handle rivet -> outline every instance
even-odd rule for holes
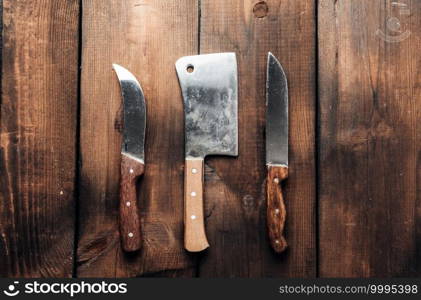
[[[198,172],[196,168],[192,168],[192,170],[191,170],[193,174],[196,174]]]
[[[129,206],[132,204],[130,202],[126,202],[126,206],[130,207]]]
[[[133,237],[133,233],[131,231],[128,235],[128,237],[132,238]]]
[[[196,196],[196,192],[192,191],[194,192],[191,192],[191,196],[194,197]]]
[[[273,181],[276,183],[279,183],[279,178],[275,178]]]
[[[196,216],[195,215],[191,215],[191,219],[194,220],[196,219]]]
[[[131,169],[129,171],[131,174],[135,172],[133,171],[135,170]]]

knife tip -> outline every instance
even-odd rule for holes
[[[268,62],[275,62],[279,64],[280,64],[278,60],[275,55],[271,52],[268,52]]]

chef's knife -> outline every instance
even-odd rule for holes
[[[123,116],[124,120],[123,139],[121,149],[121,167],[120,190],[120,231],[123,249],[126,251],[137,251],[141,246],[141,237],[140,220],[137,203],[136,183],[138,178],[144,173],[144,146],[146,119],[146,111],[144,95],[139,83],[133,75],[126,69],[116,64],[112,64],[117,76],[120,84],[123,101]]]
[[[184,101],[185,123],[185,175],[184,196],[185,248],[191,252],[201,251],[209,247],[204,228],[203,197],[204,160],[207,155],[219,155],[238,156],[237,87],[237,68],[236,57],[234,53],[218,53],[212,54],[182,57],[175,63]]]
[[[281,184],[288,176],[288,94],[287,79],[284,71],[281,65],[274,55],[268,52],[267,71],[266,96],[267,113],[266,111],[266,161],[268,174],[267,175],[267,224],[269,233],[269,237],[272,248],[279,253],[286,249],[287,243],[284,237],[284,230],[286,215],[286,211],[282,191]]]

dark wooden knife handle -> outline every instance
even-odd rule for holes
[[[204,217],[203,196],[204,164],[204,159],[186,159],[185,164],[184,207],[184,239],[185,249],[191,252],[199,252],[209,247],[205,232]]]
[[[140,220],[137,203],[136,183],[140,175],[144,174],[144,164],[137,159],[122,153],[121,162],[120,196],[120,232],[122,244],[124,251],[131,252],[140,249],[142,239],[141,235]]]
[[[275,252],[280,253],[284,251],[287,247],[287,243],[284,236],[284,231],[286,216],[286,212],[283,194],[281,184],[284,180],[288,178],[288,167],[282,166],[268,166],[267,183],[267,224],[269,237],[271,245]]]

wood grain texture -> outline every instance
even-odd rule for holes
[[[204,222],[204,208],[203,189],[204,167],[204,159],[186,159],[185,164],[184,205],[185,212],[184,213],[184,243],[185,249],[191,252],[198,252],[210,247],[206,237]]]
[[[216,0],[92,0],[40,1],[2,0],[2,66],[0,116],[0,277],[70,277],[74,267],[79,277],[315,277],[316,271],[315,177],[319,185],[319,275],[323,277],[388,277],[421,275],[421,60],[420,55],[421,1],[400,0],[398,6],[391,0],[301,0],[234,0],[230,1]],[[183,103],[173,63],[181,56],[233,50],[237,54],[239,74],[239,157],[209,157],[205,166],[205,222],[211,247],[202,254],[189,254],[183,248],[183,194],[184,148]],[[285,232],[289,246],[282,255],[272,252],[267,232],[265,146],[264,139],[266,55],[269,50],[278,57],[288,75],[290,98],[290,174],[283,193],[287,202]],[[146,136],[147,171],[137,185],[143,246],[138,253],[124,253],[121,248],[119,229],[120,151],[122,122],[120,89],[111,64],[118,63],[132,71],[142,84],[148,104],[148,122]],[[77,106],[79,1],[83,5],[81,106],[80,111],[79,212],[77,262],[73,261],[75,213],[74,196]],[[316,2],[318,6],[319,81],[318,150],[315,145]],[[315,149],[319,154],[319,172],[315,175]]]
[[[143,163],[127,154],[122,153],[121,158],[120,192],[120,236],[123,249],[128,252],[140,250],[142,242],[142,237],[138,207],[137,202],[137,189],[136,187],[139,177],[144,174],[145,167]]]
[[[43,0],[39,1],[5,0],[3,7],[2,68],[0,135],[0,277],[71,277],[73,266],[75,212],[74,191],[76,130],[77,110],[78,54],[78,29],[79,1],[74,0],[64,1]]]
[[[268,232],[270,243],[275,252],[280,253],[284,251],[288,246],[287,242],[284,236],[285,223],[286,219],[286,210],[282,187],[281,186],[288,177],[288,167],[280,166],[275,166],[269,165],[268,169],[266,187],[267,216],[266,214]]]
[[[205,168],[205,206],[206,226],[210,247],[200,261],[199,274],[203,277],[309,277],[316,276],[315,211],[315,17],[315,1],[276,0],[266,1],[236,0],[232,1],[216,0],[201,0],[200,53],[236,51],[238,61],[239,83],[239,158],[219,157],[208,157]],[[269,50],[278,57],[287,74],[290,94],[290,175],[284,195],[289,202],[287,209],[287,234],[290,247],[281,255],[274,253],[269,244],[266,223],[266,182],[264,126],[265,122],[265,86],[267,54]]]
[[[174,65],[179,56],[197,54],[197,1],[131,0],[126,1],[112,0],[99,1],[83,0],[83,25],[81,103],[81,142],[79,246],[77,275],[83,277],[165,276],[165,274],[176,274],[180,276],[190,276],[194,273],[195,262],[183,248],[183,185],[184,143],[183,103]],[[112,63],[117,63],[131,71],[141,83],[147,103],[147,122],[145,152],[146,168],[138,187],[141,192],[138,200],[143,238],[141,251],[131,254],[124,254],[120,246],[118,231],[118,203],[121,133],[121,99],[118,82],[112,70]]]
[[[350,1],[320,0],[319,5],[319,50],[320,132],[319,155],[320,165],[319,174],[320,224],[320,275],[324,277],[396,277],[421,275],[421,253],[421,224],[419,188],[420,153],[421,69],[420,47],[421,1],[401,0],[398,7],[390,1],[379,0],[367,1],[360,0]],[[401,21],[398,28],[393,17]]]

